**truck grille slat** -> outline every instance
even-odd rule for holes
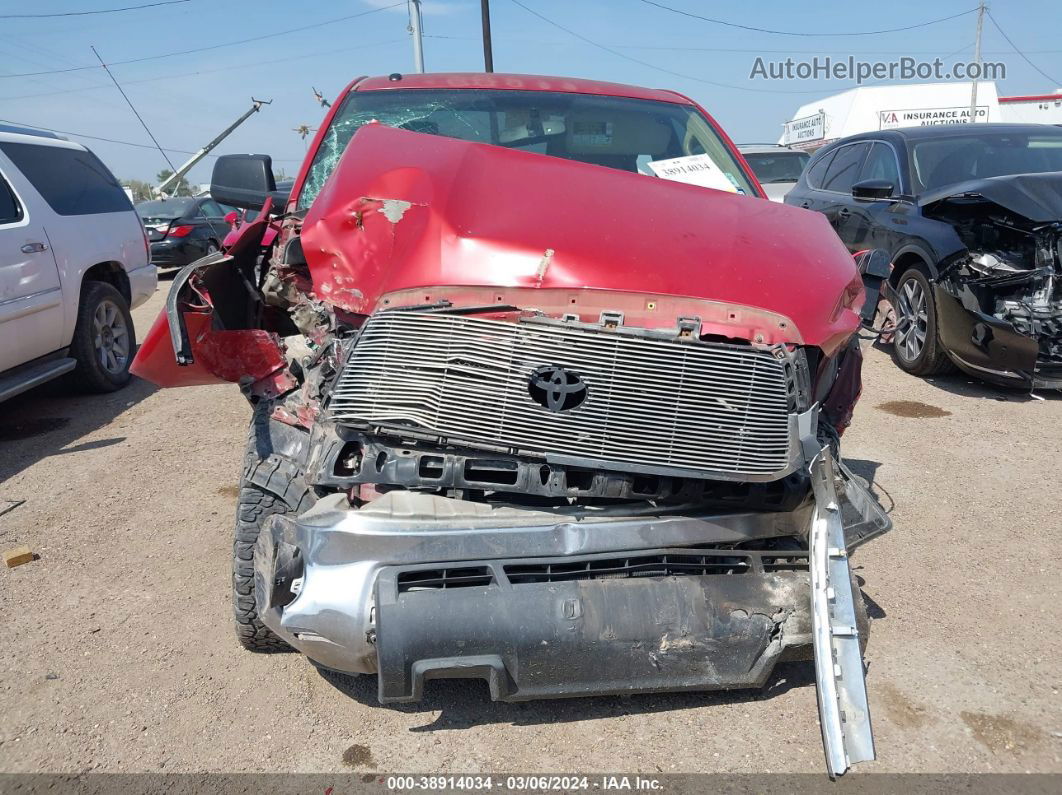
[[[737,479],[769,480],[792,470],[795,450],[792,375],[785,362],[764,349],[688,341],[682,342],[623,335],[603,329],[525,321],[515,322],[415,311],[377,313],[364,325],[329,401],[328,412],[340,423],[405,427],[472,446],[481,445],[651,469],[681,468]],[[541,367],[562,367],[586,385],[585,399],[578,405],[556,413],[533,399],[528,387],[533,373]]]
[[[657,356],[640,355],[627,349],[618,349],[615,355],[624,357],[622,362],[610,362],[607,357],[579,356],[580,360],[588,364],[608,367],[619,376],[638,378],[642,375],[646,363],[652,363],[662,374],[679,373],[694,369],[707,375],[739,377],[747,374],[750,368],[755,368],[759,362],[722,363],[693,361],[677,365],[673,363],[659,361]],[[510,367],[520,362],[511,362],[503,368],[496,362],[469,353],[459,354],[451,348],[446,363],[451,369],[486,379],[507,377],[511,374]],[[410,361],[435,366],[442,364],[441,359],[434,358],[426,351],[410,352]],[[539,352],[523,353],[522,359],[539,358],[543,356],[570,355],[582,352],[547,349],[543,349]],[[385,353],[387,346],[366,344],[364,352]],[[446,342],[433,339],[420,339],[425,346],[443,346]]]
[[[762,412],[770,413],[771,409],[778,407],[785,409],[787,403],[775,395],[761,390],[753,392],[724,387],[714,390],[710,396],[683,396],[683,402],[691,405],[712,406],[725,408],[729,399],[744,399],[752,398],[756,401],[750,405]],[[436,388],[434,382],[411,374],[394,374],[383,368],[366,368],[366,375],[385,376],[403,384],[404,389],[408,391],[420,391],[431,395]],[[485,379],[470,380],[464,383],[454,382],[454,389],[480,394],[483,387],[488,384],[497,388],[525,388],[527,384],[527,377],[493,381]],[[648,402],[663,398],[674,399],[662,388],[646,389],[637,385],[632,385],[629,391],[633,399]],[[613,383],[624,387],[628,383],[627,379],[616,379]],[[451,374],[459,374],[450,367]],[[410,362],[409,366],[418,366]]]

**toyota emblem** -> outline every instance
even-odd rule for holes
[[[542,366],[532,372],[528,387],[529,394],[534,401],[553,412],[562,412],[572,410],[585,402],[588,396],[588,387],[577,374],[558,366]]]

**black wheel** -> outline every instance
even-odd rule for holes
[[[893,349],[899,367],[912,374],[922,376],[934,375],[952,370],[951,362],[941,345],[937,333],[936,311],[930,284],[924,271],[918,266],[911,266],[901,275],[895,290],[896,331],[894,336]]]
[[[71,354],[78,362],[72,376],[80,385],[92,391],[108,392],[120,389],[130,381],[129,367],[135,351],[135,332],[127,301],[118,290],[108,283],[89,281],[83,284],[73,338],[71,344]]]
[[[217,241],[213,240],[209,240],[205,248],[204,256],[207,256],[216,253],[220,250],[220,246]]]
[[[233,552],[233,604],[237,638],[244,648],[257,652],[272,652],[289,650],[289,646],[266,627],[258,617],[254,593],[254,551],[262,524],[269,516],[277,514],[300,514],[314,504],[317,496],[305,482],[303,469],[297,460],[270,447],[269,453],[260,453],[256,431],[269,428],[268,414],[263,408],[256,412],[244,462],[244,469],[238,496]]]

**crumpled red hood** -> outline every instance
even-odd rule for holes
[[[370,124],[358,131],[305,218],[301,237],[318,298],[354,313],[371,314],[383,294],[419,287],[470,286],[577,288],[684,296],[764,309],[786,316],[796,325],[791,339],[831,349],[859,325],[851,306],[857,300],[858,276],[852,259],[822,215],[772,202],[573,161]]]

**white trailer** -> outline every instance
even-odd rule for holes
[[[803,104],[783,126],[779,144],[813,150],[840,138],[859,133],[902,127],[970,123],[971,83],[967,82],[938,83],[859,87]],[[977,81],[976,111],[972,121],[978,123],[1006,121],[1001,115],[996,85],[991,81]]]

